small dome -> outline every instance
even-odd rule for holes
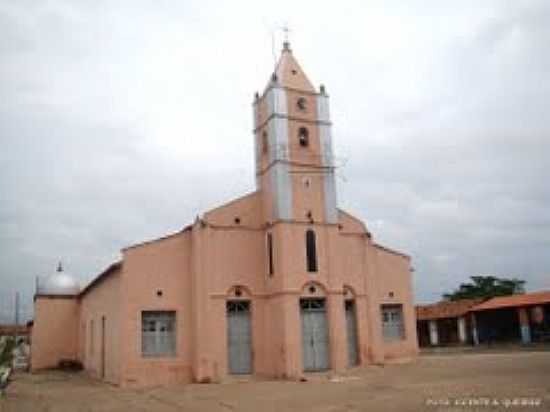
[[[52,274],[39,284],[38,291],[39,294],[52,295],[77,295],[80,291],[80,287],[79,283],[75,278],[68,274],[62,271],[61,264],[56,273]]]

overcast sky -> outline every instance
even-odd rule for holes
[[[315,85],[325,84],[331,97],[334,142],[338,158],[338,196],[340,206],[365,220],[376,241],[413,255],[416,301],[431,302],[472,275],[516,276],[527,280],[528,290],[550,288],[550,186],[548,176],[550,157],[550,1],[344,1],[340,2],[252,1],[46,1],[0,0],[0,316],[10,314],[15,289],[21,291],[29,313],[35,277],[53,273],[58,260],[84,284],[117,258],[122,247],[179,230],[204,211],[254,189],[251,101],[255,91],[263,88],[273,67],[272,33],[277,55],[282,45],[281,25],[289,24],[293,52]]]

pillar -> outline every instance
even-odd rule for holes
[[[342,293],[331,293],[327,295],[328,301],[328,321],[329,329],[331,369],[337,372],[343,372],[347,367],[347,353],[348,349],[346,340],[347,336],[344,300]]]
[[[457,319],[458,336],[460,344],[465,344],[467,339],[466,338],[466,321],[465,317],[462,316]]]
[[[283,361],[284,369],[283,378],[298,379],[303,375],[302,348],[302,342],[301,338],[302,334],[299,301],[299,297],[293,294],[285,295],[281,297],[283,308],[283,340],[282,347]]]
[[[430,320],[428,324],[429,325],[430,343],[433,346],[437,346],[439,342],[438,336],[437,321],[435,320]]]
[[[517,308],[518,312],[520,331],[521,340],[523,344],[527,344],[531,342],[531,334],[528,315],[526,307]]]
[[[367,304],[368,333],[369,340],[368,351],[371,362],[375,364],[383,364],[385,360],[384,344],[382,332],[382,319],[381,315],[380,302],[376,294],[378,289],[376,274],[376,250],[369,242],[365,252],[365,265],[367,272],[365,277],[366,285],[366,290],[368,291]]]
[[[195,382],[204,383],[208,383],[214,380],[213,369],[214,363],[212,357],[211,337],[209,333],[209,316],[210,312],[207,289],[207,273],[209,273],[209,257],[207,253],[208,241],[212,231],[201,220],[197,219],[192,229],[191,238],[192,242],[191,251],[192,259],[191,266],[192,270],[191,277],[191,285],[192,291],[191,298],[193,339],[192,337],[193,346],[192,369]]]
[[[471,318],[472,337],[474,346],[475,345],[479,345],[479,338],[477,325],[477,321],[474,313],[472,313]]]

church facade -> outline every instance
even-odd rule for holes
[[[338,372],[360,365],[379,364],[398,358],[412,358],[418,353],[412,286],[410,256],[376,244],[362,221],[337,207],[329,99],[323,85],[317,92],[294,57],[289,45],[285,43],[280,59],[263,93],[256,94],[253,105],[256,176],[256,191],[208,212],[178,233],[125,248],[120,261],[113,264],[83,289],[71,284],[71,279],[61,271],[53,275],[37,288],[30,363],[33,370],[57,366],[60,361],[78,360],[91,375],[121,386],[143,386],[184,382],[218,382],[233,374],[251,374],[273,378],[298,379],[310,371],[332,370]]]

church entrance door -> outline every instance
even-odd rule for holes
[[[302,327],[303,361],[303,367],[305,371],[317,371],[329,369],[329,345],[325,299],[319,298],[300,299]]]
[[[236,301],[228,301],[226,305],[227,319],[228,353],[229,374],[250,374],[252,370],[251,324],[250,315],[250,301],[234,300]]]

